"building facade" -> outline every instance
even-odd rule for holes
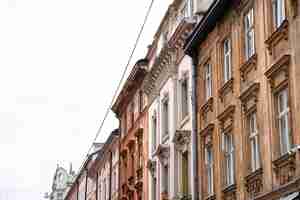
[[[198,192],[193,190],[196,174],[192,171],[193,149],[191,140],[192,124],[192,112],[191,95],[192,75],[191,71],[192,67],[192,59],[184,54],[183,47],[186,39],[192,30],[195,24],[201,17],[212,1],[175,0],[169,7],[157,31],[149,51],[149,72],[143,84],[143,88],[148,97],[149,107],[148,114],[149,122],[149,131],[148,162],[149,178],[148,182],[149,192],[149,199],[153,200],[160,199],[189,199]]]
[[[120,199],[127,200],[148,200],[148,187],[147,182],[148,176],[145,159],[149,153],[147,148],[148,144],[148,126],[147,99],[144,93],[141,89],[141,85],[147,73],[148,59],[142,59],[137,61],[123,87],[112,108],[119,120],[121,133],[120,140],[120,177],[119,175],[120,187],[119,193]]]
[[[299,1],[289,0],[255,0],[225,1],[215,0],[203,19],[199,22],[187,41],[186,46],[186,52],[193,58],[197,75],[197,116],[199,136],[198,145],[200,184],[199,188],[202,199],[222,199],[226,200],[247,199],[263,200],[268,199],[299,199],[300,173],[299,146],[300,142],[299,131],[299,107],[299,92],[300,72],[299,65],[300,57],[299,40],[300,32]]]

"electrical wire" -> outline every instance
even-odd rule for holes
[[[151,0],[150,4],[148,8],[141,27],[136,40],[131,51],[129,58],[125,67],[122,73],[121,79],[119,81],[117,87],[115,91],[112,99],[107,109],[106,110],[103,120],[102,120],[99,128],[94,138],[90,147],[89,148],[84,161],[81,166],[80,169],[81,170],[86,160],[88,159],[89,155],[90,152],[93,146],[93,144],[97,139],[101,132],[105,122],[110,112],[111,108],[113,105],[114,101],[117,96],[123,81],[126,75],[126,73],[128,69],[132,59],[135,51],[137,47],[139,42],[145,26],[151,11],[154,3],[154,0]]]

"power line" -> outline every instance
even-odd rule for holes
[[[92,142],[91,146],[90,146],[86,155],[86,158],[88,158],[89,153],[91,150],[93,146],[93,144],[96,140],[101,132],[102,129],[110,111],[116,97],[124,79],[129,66],[133,57],[135,51],[139,42],[143,31],[149,16],[153,6],[154,2],[154,0],[151,0],[150,4],[147,10],[146,14],[139,32],[136,40],[133,46],[133,48],[130,55],[126,65],[122,73],[121,79],[120,79],[116,89],[114,93],[113,97],[107,109],[106,110],[103,120],[102,120],[99,128]],[[83,166],[84,162],[83,162],[81,168],[80,166],[80,170]]]

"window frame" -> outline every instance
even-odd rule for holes
[[[244,53],[245,61],[248,61],[251,57],[255,55],[256,52],[255,47],[255,13],[254,6],[252,6],[248,8],[243,17],[244,35]],[[249,27],[248,25],[247,20],[249,20]]]
[[[205,152],[204,150],[205,156],[204,154],[205,160],[205,172],[207,184],[206,192],[208,196],[213,196],[214,194],[214,163],[213,148],[212,144],[206,144],[204,148]],[[210,156],[209,157],[209,152],[212,155]],[[207,158],[211,157],[210,158],[210,159]],[[210,151],[207,150],[209,149]]]
[[[164,140],[169,137],[169,130],[170,126],[169,121],[170,120],[169,117],[170,113],[169,115],[170,110],[169,97],[167,96],[163,98],[162,103],[162,121],[161,126],[162,124],[162,141],[166,141]]]
[[[232,44],[231,44],[232,42],[230,37],[226,37],[223,41],[223,74],[223,82],[225,83],[231,79],[232,77]],[[226,52],[226,42],[228,45],[228,49]]]
[[[204,83],[205,91],[204,89],[205,93],[205,99],[206,101],[209,100],[210,97],[212,97],[212,66],[210,62],[208,62],[204,64]]]
[[[181,103],[180,107],[181,115],[181,120],[184,120],[189,114],[189,91],[188,93],[189,87],[189,83],[187,75],[184,75],[183,79],[180,82],[180,89]]]
[[[272,26],[274,30],[278,29],[284,21],[285,20],[287,16],[285,15],[287,14],[286,9],[286,4],[285,0],[272,0],[271,4],[272,12]],[[280,13],[281,15],[277,14]]]
[[[222,145],[224,160],[224,185],[227,187],[235,184],[235,152],[234,139],[233,134],[229,132],[226,132],[222,134],[223,139],[222,140]],[[229,140],[231,145],[229,145],[226,143],[228,136],[229,138]],[[230,147],[232,148],[229,148]]]

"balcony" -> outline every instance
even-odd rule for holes
[[[273,166],[276,176],[277,179],[280,185],[283,185],[291,181],[295,178],[296,163],[296,153],[294,152],[295,153],[286,154],[282,156],[276,160],[273,161]]]
[[[263,172],[262,168],[259,169],[251,173],[247,176],[245,178],[245,185],[247,189],[247,191],[250,197],[252,198],[256,196],[262,192],[263,190]]]

